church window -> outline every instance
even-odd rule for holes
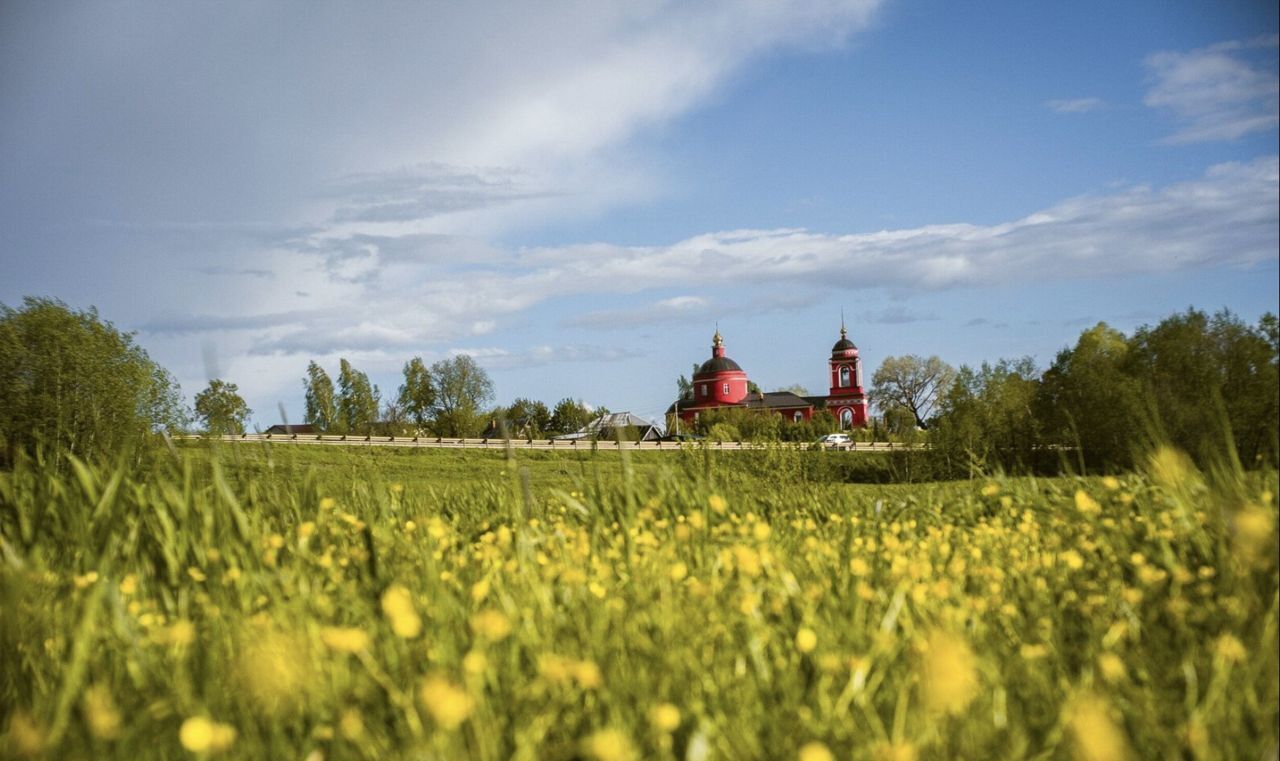
[[[795,411],[793,415],[793,421],[796,423],[800,423],[803,418],[803,413],[800,411]]]
[[[723,394],[727,396],[730,392],[730,384],[728,383],[724,383],[723,386]]]
[[[701,387],[702,396],[704,397],[708,396],[709,391],[708,390],[708,385],[704,383]]]
[[[839,372],[839,387],[846,387],[850,386],[850,369],[848,365],[841,365]]]
[[[845,429],[851,428],[853,420],[852,409],[846,408],[841,410],[840,417],[841,427]]]

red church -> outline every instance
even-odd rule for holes
[[[788,391],[748,393],[748,376],[737,363],[726,355],[723,339],[718,330],[713,338],[712,356],[697,369],[692,380],[692,397],[679,400],[668,409],[668,414],[678,414],[682,421],[693,422],[703,410],[730,408],[749,409],[779,413],[788,421],[799,422],[811,419],[816,408],[827,408],[837,419],[842,429],[866,427],[868,421],[866,396],[862,387],[863,378],[858,350],[842,325],[839,339],[832,348],[829,360],[829,393],[824,396],[801,396]]]

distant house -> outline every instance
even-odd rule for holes
[[[278,434],[299,435],[313,435],[321,433],[316,426],[308,424],[300,424],[292,425],[276,424],[265,430],[264,433],[274,435]]]
[[[560,440],[590,439],[607,440],[619,439],[626,441],[655,441],[661,439],[662,431],[652,422],[628,412],[621,412],[603,415],[593,420],[577,432],[553,437]]]

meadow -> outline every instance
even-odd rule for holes
[[[850,484],[828,477],[831,454],[779,449],[756,453],[502,453],[194,444],[97,465],[17,460],[0,485],[0,755],[32,758],[567,759],[767,759],[901,761],[933,759],[1273,759],[1277,745],[1277,473],[1226,467],[1201,471],[1174,449],[1158,449],[1135,473],[1106,477],[1004,478],[912,485]]]

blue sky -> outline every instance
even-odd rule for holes
[[[346,356],[391,394],[404,360],[471,353],[493,373],[499,400],[573,397],[654,417],[672,400],[675,377],[706,356],[717,321],[732,355],[765,389],[800,383],[819,393],[842,310],[870,372],[888,355],[936,354],[955,365],[1029,354],[1043,367],[1084,328],[1102,319],[1126,331],[1187,307],[1230,308],[1249,320],[1277,307],[1277,12],[1274,3],[1216,2],[960,4],[919,0],[817,0],[793,3],[475,4],[462,9],[389,4],[5,3],[0,27],[0,301],[13,305],[25,294],[54,295],[77,307],[95,305],[176,374],[190,398],[213,372],[240,385],[261,426],[301,415],[301,376],[312,358],[332,369]]]

